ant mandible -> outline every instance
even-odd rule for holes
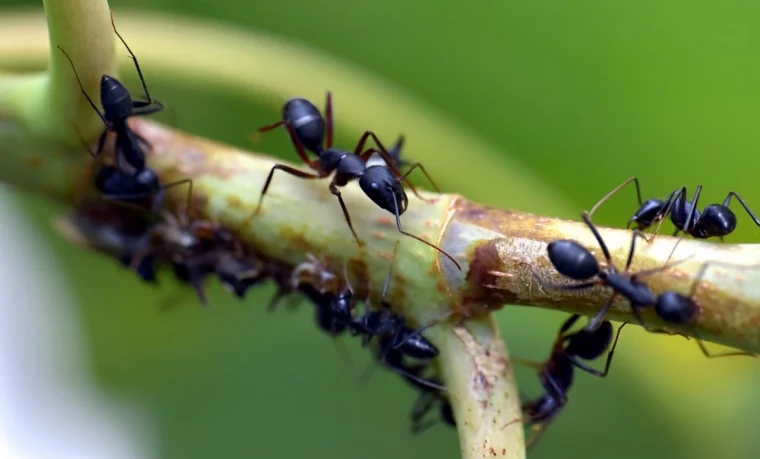
[[[425,201],[406,177],[419,167],[437,191],[440,191],[421,163],[415,163],[403,176],[394,165],[394,161],[373,131],[364,131],[353,152],[333,148],[333,127],[331,94],[328,90],[326,98],[326,115],[324,119],[318,109],[309,101],[299,98],[287,100],[283,108],[283,120],[261,128],[257,132],[265,132],[284,125],[301,160],[316,173],[305,172],[284,164],[276,164],[271,168],[264,185],[254,215],[259,214],[264,199],[276,170],[281,170],[298,178],[310,180],[325,178],[335,173],[329,185],[330,192],[337,197],[345,219],[357,243],[362,246],[362,242],[357,235],[341,193],[340,188],[357,179],[361,190],[374,204],[395,216],[397,230],[402,234],[415,239],[435,249],[448,258],[461,270],[461,266],[452,256],[433,244],[402,229],[400,217],[407,210],[408,198],[401,182],[407,182],[415,195]],[[367,162],[373,154],[379,154],[387,165],[367,166]],[[378,147],[364,150],[365,143],[371,137]],[[310,159],[306,154],[306,149],[318,155],[316,160]],[[326,147],[321,146],[326,137]]]
[[[702,185],[697,186],[691,202],[687,202],[687,187],[682,187],[670,193],[666,199],[649,199],[643,202],[638,178],[634,176],[626,180],[596,203],[589,213],[589,217],[605,202],[623,188],[633,182],[635,184],[639,208],[629,220],[626,229],[635,223],[638,229],[642,231],[658,223],[655,233],[646,239],[650,244],[656,236],[665,218],[670,215],[671,221],[676,228],[673,237],[682,231],[698,239],[705,239],[717,236],[723,242],[724,237],[734,232],[737,226],[737,219],[735,213],[729,208],[732,198],[736,198],[757,226],[760,222],[744,201],[737,193],[730,191],[727,195],[722,204],[708,204],[701,213],[696,206],[702,189]]]
[[[567,332],[581,316],[574,314],[564,322],[554,343],[549,359],[542,363],[522,363],[538,368],[541,385],[545,393],[533,400],[523,404],[522,410],[528,417],[528,423],[533,431],[526,444],[528,450],[536,445],[551,423],[559,416],[568,400],[567,395],[574,381],[574,367],[603,379],[608,374],[621,331],[627,323],[623,323],[618,329],[613,342],[612,340],[613,328],[609,321],[604,321],[594,330],[582,329],[573,333]],[[604,369],[600,371],[591,367],[582,361],[596,360],[609,349]]]
[[[592,232],[600,247],[607,263],[607,270],[602,270],[591,252],[574,240],[556,240],[548,244],[547,249],[550,261],[556,270],[565,277],[581,282],[574,284],[557,284],[546,281],[534,272],[534,276],[543,288],[555,290],[583,290],[599,285],[610,287],[613,291],[612,295],[585,329],[592,330],[599,326],[617,295],[621,295],[627,299],[635,319],[642,327],[651,332],[673,334],[670,330],[649,328],[644,322],[639,311],[653,306],[656,315],[666,323],[678,325],[691,325],[698,314],[699,309],[693,298],[696,288],[704,273],[705,265],[699,272],[690,294],[685,296],[669,290],[657,296],[641,279],[642,278],[668,269],[687,260],[691,257],[653,269],[631,273],[630,269],[635,251],[636,237],[644,237],[638,230],[634,230],[625,269],[619,272],[613,263],[607,246],[586,212],[582,212],[581,217]],[[755,356],[745,352],[732,352],[716,355],[711,355],[698,338],[696,339],[704,355],[711,358],[716,357],[744,355]],[[675,252],[679,239],[669,257]]]
[[[115,161],[117,166],[123,170],[133,169],[138,172],[145,168],[145,158],[144,151],[140,144],[149,145],[147,141],[128,126],[127,119],[133,116],[140,116],[155,113],[164,108],[163,103],[151,97],[138,62],[128,45],[116,28],[112,13],[111,18],[113,30],[128,51],[130,57],[133,61],[142,85],[146,100],[133,100],[127,88],[114,77],[107,75],[102,75],[100,85],[100,96],[103,109],[102,113],[85,90],[71,58],[59,45],[58,49],[65,55],[71,65],[82,93],[103,122],[106,128],[101,134],[98,140],[98,147],[91,155],[96,158],[100,155],[103,149],[106,136],[109,131],[116,133]]]

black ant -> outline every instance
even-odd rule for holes
[[[112,132],[116,133],[115,162],[120,169],[127,171],[131,169],[137,172],[142,171],[145,167],[145,155],[141,143],[149,147],[148,141],[136,133],[128,126],[127,121],[128,117],[146,115],[158,112],[165,107],[162,102],[151,97],[138,62],[128,45],[116,28],[112,13],[111,18],[113,30],[128,51],[130,57],[133,61],[142,85],[146,100],[133,100],[127,88],[114,77],[107,75],[102,75],[100,85],[100,96],[103,109],[102,113],[85,90],[71,58],[59,45],[58,48],[68,59],[74,72],[82,93],[106,126],[106,130],[99,137],[97,150],[90,154],[96,158],[100,155],[103,149],[107,133]]]
[[[704,269],[699,272],[690,294],[685,296],[669,290],[657,296],[640,278],[669,269],[675,265],[684,262],[690,257],[661,267],[634,273],[629,272],[635,251],[636,237],[644,237],[638,230],[634,230],[625,269],[619,272],[612,262],[610,253],[604,241],[587,213],[583,212],[581,217],[592,232],[600,247],[607,263],[607,270],[602,270],[592,253],[574,240],[558,240],[550,242],[547,248],[550,261],[556,270],[564,276],[580,282],[575,284],[556,284],[545,281],[534,272],[534,276],[543,288],[558,290],[583,290],[599,285],[608,286],[614,291],[610,298],[586,328],[592,330],[599,326],[618,293],[628,300],[633,314],[638,323],[649,332],[674,334],[664,329],[651,329],[644,323],[639,311],[652,306],[658,317],[668,324],[683,325],[690,325],[696,317],[700,309],[692,298],[699,282],[704,274]],[[706,357],[717,357],[743,355],[755,356],[745,352],[733,352],[715,355],[710,354],[698,337],[696,341]],[[671,252],[671,257],[677,246],[677,243]]]
[[[589,213],[589,217],[608,199],[632,182],[636,185],[639,208],[629,220],[626,229],[635,223],[638,229],[642,231],[658,223],[656,231],[646,242],[651,242],[658,233],[664,219],[669,215],[673,224],[676,228],[673,237],[682,231],[698,239],[705,239],[717,236],[723,242],[724,237],[734,232],[737,226],[737,219],[735,214],[729,207],[732,196],[737,199],[756,225],[760,226],[760,221],[749,208],[740,196],[733,191],[729,192],[722,204],[709,204],[700,212],[697,207],[698,200],[703,186],[697,186],[691,202],[687,202],[687,187],[682,187],[670,193],[666,199],[649,199],[642,202],[639,180],[635,176],[628,179],[605,196],[596,204]]]
[[[254,215],[259,214],[265,196],[276,170],[281,170],[296,177],[309,180],[325,178],[335,173],[329,185],[330,192],[337,197],[345,219],[357,243],[363,245],[355,231],[348,211],[339,188],[358,178],[360,189],[379,207],[395,215],[397,229],[400,233],[424,243],[440,252],[448,258],[461,270],[461,265],[450,255],[438,247],[413,234],[403,231],[399,217],[407,210],[408,199],[401,182],[406,181],[416,196],[424,200],[406,177],[415,169],[420,168],[438,192],[437,187],[421,164],[416,162],[403,176],[394,165],[394,161],[375,134],[371,131],[364,131],[353,152],[333,148],[333,127],[331,94],[328,90],[326,98],[326,116],[323,118],[319,110],[310,102],[304,99],[289,99],[283,107],[283,120],[261,128],[257,132],[265,132],[284,125],[301,160],[316,173],[306,172],[284,164],[277,164],[272,167],[264,184]],[[367,161],[376,152],[386,161],[386,165],[367,166]],[[364,150],[365,143],[371,137],[378,147]],[[318,155],[316,160],[310,159],[306,154],[306,149]],[[326,137],[326,147],[321,146]]]
[[[533,431],[526,444],[528,449],[534,446],[549,426],[559,415],[568,401],[567,395],[574,381],[574,367],[600,378],[607,377],[621,331],[627,323],[623,323],[618,329],[612,342],[613,328],[609,321],[604,321],[594,330],[582,329],[573,333],[567,332],[581,316],[574,314],[564,322],[554,343],[549,359],[540,364],[526,363],[531,366],[538,367],[540,382],[545,393],[536,399],[524,403],[522,409]],[[609,348],[603,372],[595,369],[583,362],[595,360],[602,356]]]

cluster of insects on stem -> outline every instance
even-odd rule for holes
[[[65,49],[57,47],[70,64],[83,96],[106,127],[99,136],[94,152],[81,140],[97,167],[92,184],[98,195],[79,199],[74,212],[63,224],[64,228],[86,246],[108,254],[147,283],[158,284],[161,271],[170,270],[178,282],[192,286],[201,305],[208,305],[205,284],[212,277],[237,298],[244,299],[251,288],[269,282],[278,288],[267,309],[273,311],[284,296],[295,295],[314,306],[317,327],[335,340],[343,335],[360,338],[362,346],[370,348],[377,364],[396,373],[420,394],[410,415],[413,433],[421,432],[438,420],[455,427],[453,411],[443,384],[435,375],[433,364],[440,351],[422,333],[431,326],[412,328],[404,316],[396,312],[387,299],[398,245],[397,240],[379,306],[355,293],[347,271],[334,270],[313,254],[294,267],[272,259],[245,243],[236,230],[217,222],[194,217],[191,206],[193,182],[188,178],[164,184],[146,159],[153,146],[130,127],[129,118],[157,113],[164,108],[164,103],[151,96],[137,59],[117,29],[112,17],[113,30],[130,55],[142,85],[144,99],[134,99],[127,88],[114,76],[102,75],[100,82],[100,108],[83,86],[74,61]],[[328,90],[324,116],[308,99],[296,98],[286,101],[282,110],[282,120],[258,130],[261,134],[281,126],[286,128],[298,156],[312,172],[304,171],[285,164],[275,164],[264,181],[256,210],[243,224],[250,224],[259,215],[276,170],[307,180],[329,179],[328,189],[336,196],[349,230],[360,247],[366,246],[356,231],[340,189],[354,181],[373,204],[395,216],[396,228],[401,235],[412,238],[437,251],[461,270],[461,265],[454,257],[422,238],[405,230],[400,220],[410,204],[403,183],[421,200],[420,205],[430,205],[406,178],[415,170],[420,169],[437,188],[421,164],[407,162],[402,156],[403,134],[388,151],[373,131],[365,131],[351,152],[333,147],[332,95]],[[188,186],[185,204],[172,213],[165,205],[165,190],[181,185]],[[109,135],[113,137],[113,155],[103,155]],[[427,415],[437,407],[439,415],[432,419]],[[365,370],[361,380],[366,380],[371,373]],[[375,147],[366,147],[370,139]]]

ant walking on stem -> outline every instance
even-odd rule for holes
[[[122,83],[115,78],[108,75],[102,75],[100,85],[100,96],[104,111],[100,110],[85,90],[71,58],[59,45],[58,48],[68,60],[74,72],[82,93],[90,105],[102,120],[106,128],[98,139],[98,146],[92,157],[97,157],[102,153],[107,133],[113,131],[116,135],[115,162],[119,169],[140,171],[145,168],[145,156],[141,145],[149,146],[148,141],[132,130],[127,123],[128,118],[156,113],[165,107],[163,103],[151,97],[137,59],[123,38],[117,30],[111,13],[111,19],[113,30],[128,51],[130,57],[133,61],[142,85],[146,100],[133,100],[129,91]]]
[[[628,300],[635,320],[649,332],[675,334],[667,329],[651,329],[644,322],[639,311],[652,307],[659,318],[668,324],[679,325],[693,325],[699,312],[699,306],[692,298],[709,262],[705,263],[698,273],[689,295],[683,295],[673,291],[667,291],[657,295],[643,282],[642,278],[664,271],[688,260],[691,256],[673,263],[668,263],[658,268],[631,273],[630,268],[635,252],[635,242],[637,237],[644,237],[638,230],[634,230],[625,269],[619,272],[613,263],[609,249],[587,213],[583,212],[581,217],[592,232],[602,251],[607,265],[607,269],[601,269],[597,260],[589,250],[573,240],[556,240],[548,244],[547,248],[549,259],[556,270],[564,276],[580,282],[573,284],[557,284],[546,281],[534,272],[534,276],[543,288],[553,290],[583,290],[599,285],[610,287],[614,292],[599,312],[590,322],[585,330],[595,330],[603,320],[613,301],[619,294]],[[756,356],[746,352],[732,352],[715,355],[710,354],[700,339],[695,335],[699,346],[706,357],[736,356],[741,355]],[[672,257],[681,239],[679,239],[668,258]]]
[[[148,141],[132,130],[127,123],[128,117],[146,115],[160,111],[165,106],[160,101],[151,97],[137,59],[123,38],[117,30],[111,13],[111,22],[114,31],[129,53],[130,57],[133,61],[142,85],[146,100],[133,100],[127,88],[115,78],[108,75],[102,75],[100,85],[100,96],[104,111],[100,110],[85,90],[72,59],[64,49],[57,46],[69,62],[82,92],[89,104],[102,120],[106,129],[99,135],[97,149],[93,152],[87,146],[87,150],[93,158],[99,158],[103,150],[108,132],[114,132],[116,136],[114,155],[114,165],[101,165],[97,173],[95,181],[96,188],[102,193],[104,198],[129,202],[149,196],[153,197],[151,207],[154,211],[163,205],[163,191],[174,186],[191,183],[189,178],[162,186],[156,173],[146,166],[144,147],[149,147]]]
[[[629,220],[626,229],[635,223],[638,229],[643,231],[657,223],[655,233],[646,239],[649,244],[656,237],[665,218],[669,216],[676,229],[673,236],[683,232],[699,239],[718,237],[723,243],[724,237],[734,232],[737,226],[737,219],[735,214],[729,207],[732,197],[736,199],[749,215],[756,225],[760,226],[760,222],[744,201],[737,193],[730,191],[727,195],[722,204],[708,204],[701,213],[697,207],[702,185],[697,186],[691,202],[687,201],[687,187],[682,187],[670,193],[666,199],[649,199],[643,202],[638,178],[634,176],[625,181],[606,195],[596,203],[589,213],[589,218],[604,203],[610,198],[631,183],[635,184],[639,208]]]
[[[435,249],[448,258],[461,270],[461,265],[450,255],[435,245],[402,229],[400,217],[407,210],[408,198],[401,182],[406,182],[416,196],[425,201],[406,177],[418,167],[424,173],[435,189],[440,191],[420,162],[413,164],[403,176],[395,166],[398,161],[391,157],[376,135],[371,131],[365,131],[352,152],[333,148],[333,123],[331,94],[328,90],[326,98],[326,116],[323,118],[319,110],[308,100],[297,98],[288,100],[284,105],[282,120],[261,128],[257,132],[266,132],[281,126],[285,126],[300,159],[316,173],[305,172],[284,164],[277,164],[272,167],[264,184],[254,216],[260,212],[264,198],[269,188],[275,171],[280,170],[298,178],[308,180],[321,179],[333,175],[329,185],[330,192],[337,197],[346,222],[358,244],[364,246],[354,228],[340,189],[356,179],[362,191],[374,204],[395,216],[397,230],[402,234],[415,239]],[[367,163],[374,153],[379,155],[387,164],[367,166]],[[365,143],[371,137],[378,147],[364,150]],[[306,155],[306,150],[316,154],[318,159],[311,159]]]

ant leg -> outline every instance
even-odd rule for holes
[[[145,101],[133,101],[133,111],[131,116],[143,116],[152,114],[160,111],[165,108],[165,104],[157,99],[153,99],[149,102]]]
[[[421,163],[414,163],[410,168],[410,169],[406,171],[400,180],[406,180],[406,178],[414,169],[419,168],[423,173],[431,184],[436,192],[440,193],[440,189],[437,185],[433,180],[424,167]]]
[[[673,335],[679,333],[663,328],[650,328],[644,321],[640,314],[638,307],[632,307],[631,309],[632,313],[638,324],[648,332],[651,333]]]
[[[598,280],[589,281],[576,284],[565,284],[553,283],[546,281],[541,277],[534,271],[533,274],[534,279],[538,282],[543,289],[552,290],[564,290],[569,291],[576,290],[580,290],[593,287],[602,283]]]
[[[583,331],[594,331],[598,329],[612,304],[612,303],[618,294],[618,292],[613,292],[613,293],[605,304],[593,319],[584,327]]]
[[[283,164],[275,164],[270,171],[263,187],[261,193],[254,215],[259,213],[264,198],[272,181],[273,175],[276,170],[281,170],[289,174],[299,178],[310,180],[323,178],[323,174],[314,174],[302,171]]]
[[[744,356],[757,357],[757,355],[755,354],[743,351],[730,351],[718,354],[711,354],[705,346],[702,340],[695,334],[695,338],[698,345],[703,354],[708,358],[716,358],[732,356]]]
[[[530,368],[539,369],[543,368],[544,362],[541,362],[523,359],[514,356],[510,356],[510,360],[514,363]]]
[[[286,124],[286,120],[281,120],[272,124],[261,127],[256,130],[256,132],[260,133],[264,133],[284,125]]]
[[[285,123],[286,130],[288,131],[291,141],[295,148],[297,153],[303,162],[309,167],[322,174],[321,167],[319,160],[313,160],[308,157],[306,153],[303,145],[297,135],[293,127],[289,124]],[[324,177],[325,175],[321,175]]]
[[[700,194],[701,193],[702,185],[698,185],[695,190],[695,194],[690,204],[691,208],[686,221],[684,228],[679,229],[688,234],[693,228],[696,224],[696,222],[693,222],[693,217],[697,209],[697,205]],[[682,196],[684,203],[686,194],[685,187],[683,187],[684,192]],[[671,218],[672,220],[672,213]]]
[[[587,212],[583,211],[581,214],[581,218],[592,232],[600,247],[609,266],[609,269],[614,270],[615,268],[612,262],[611,256],[607,246],[600,234],[596,228],[591,221],[589,216]]]
[[[93,158],[97,159],[100,155],[101,154],[104,147],[106,138],[109,131],[108,130],[104,130],[101,134],[98,139],[98,143],[97,148],[95,152],[90,151],[88,146],[87,148],[88,152]]]
[[[533,431],[526,441],[526,452],[531,450],[538,442],[542,438],[550,423],[550,421],[545,421],[533,427]]]
[[[133,61],[142,84],[143,88],[148,104],[152,104],[153,100],[150,95],[144,78],[142,73],[138,62],[134,54],[129,47],[126,42],[117,30],[114,20],[113,16],[113,12],[111,12],[111,19],[112,27],[115,33],[125,47],[129,53],[130,57]]]
[[[415,375],[407,370],[396,365],[388,365],[388,368],[390,368],[394,371],[400,374],[402,377],[407,378],[423,386],[429,387],[433,389],[445,392],[449,390],[444,386],[435,382],[426,379],[419,376]],[[387,362],[381,362],[384,364]]]
[[[79,85],[82,93],[85,97],[90,105],[95,111],[109,130],[111,129],[111,124],[107,121],[103,112],[101,112],[87,93],[84,88],[80,78],[76,69],[73,62],[68,54],[58,45],[57,47],[65,56],[69,62]]]
[[[611,364],[621,331],[628,322],[624,323],[618,328],[615,339],[607,356],[604,370],[600,371],[593,368],[580,361],[574,356],[567,356],[568,358],[575,366],[588,373],[602,378],[606,377],[609,371]]]
[[[637,195],[639,206],[643,204],[639,181],[637,177],[633,176],[625,181],[621,184],[615,188],[597,202],[588,213],[590,219],[595,212],[600,206],[626,186],[632,182],[635,183]]]
[[[735,197],[739,202],[754,222],[758,226],[760,226],[760,221],[749,208],[740,196],[736,192],[730,191],[727,196],[723,203],[724,207],[728,207],[730,204],[731,197]]]
[[[437,246],[417,236],[410,233],[404,231],[401,226],[398,204],[395,194],[391,194],[392,199],[393,197],[395,211],[394,213],[396,221],[397,228],[400,233],[409,237],[411,237],[433,248],[453,262],[460,272],[462,269],[460,263],[452,256]]]
[[[398,247],[400,241],[396,240],[394,244],[394,249],[392,255],[392,261],[390,265],[388,273],[387,273],[382,292],[381,303],[387,307],[387,305],[385,302],[387,295],[391,279],[396,257]]]
[[[329,188],[332,194],[334,194],[338,199],[345,219],[357,243],[360,247],[364,247],[364,242],[360,240],[352,224],[350,216],[340,191],[334,180],[330,184]]]
[[[334,125],[332,105],[332,100],[331,91],[327,91],[326,96],[325,109],[326,141],[326,148],[332,148],[333,144]]]
[[[373,131],[367,130],[362,135],[357,143],[353,152],[356,155],[364,157],[364,154],[359,155],[363,151],[366,141],[371,137],[375,143],[380,154],[388,154],[387,150],[379,139]],[[393,165],[392,156],[390,162],[384,155],[383,159],[387,162],[386,163],[392,166]]]
[[[422,422],[423,418],[429,413],[437,400],[436,394],[428,392],[423,392],[418,398],[413,407],[410,416],[412,422],[411,433],[416,435],[422,433],[437,423],[438,419],[428,420],[428,422]]]
[[[182,210],[183,214],[189,212],[191,197],[192,199],[193,187],[193,181],[190,179],[183,179],[178,181],[168,184],[162,187],[163,191],[176,186],[187,184],[188,186],[184,207]]]
[[[657,226],[655,229],[653,234],[647,240],[647,244],[651,244],[660,232],[660,229],[666,218],[670,215],[672,220],[673,205],[676,205],[676,210],[679,210],[679,204],[681,210],[686,200],[686,187],[682,186],[681,188],[671,193],[666,201],[667,203],[665,209],[655,215],[653,219],[657,221]],[[674,233],[673,236],[674,236],[679,233]]]
[[[572,314],[562,325],[558,334],[560,336],[564,335],[575,323],[580,317],[580,315],[578,314]]]

